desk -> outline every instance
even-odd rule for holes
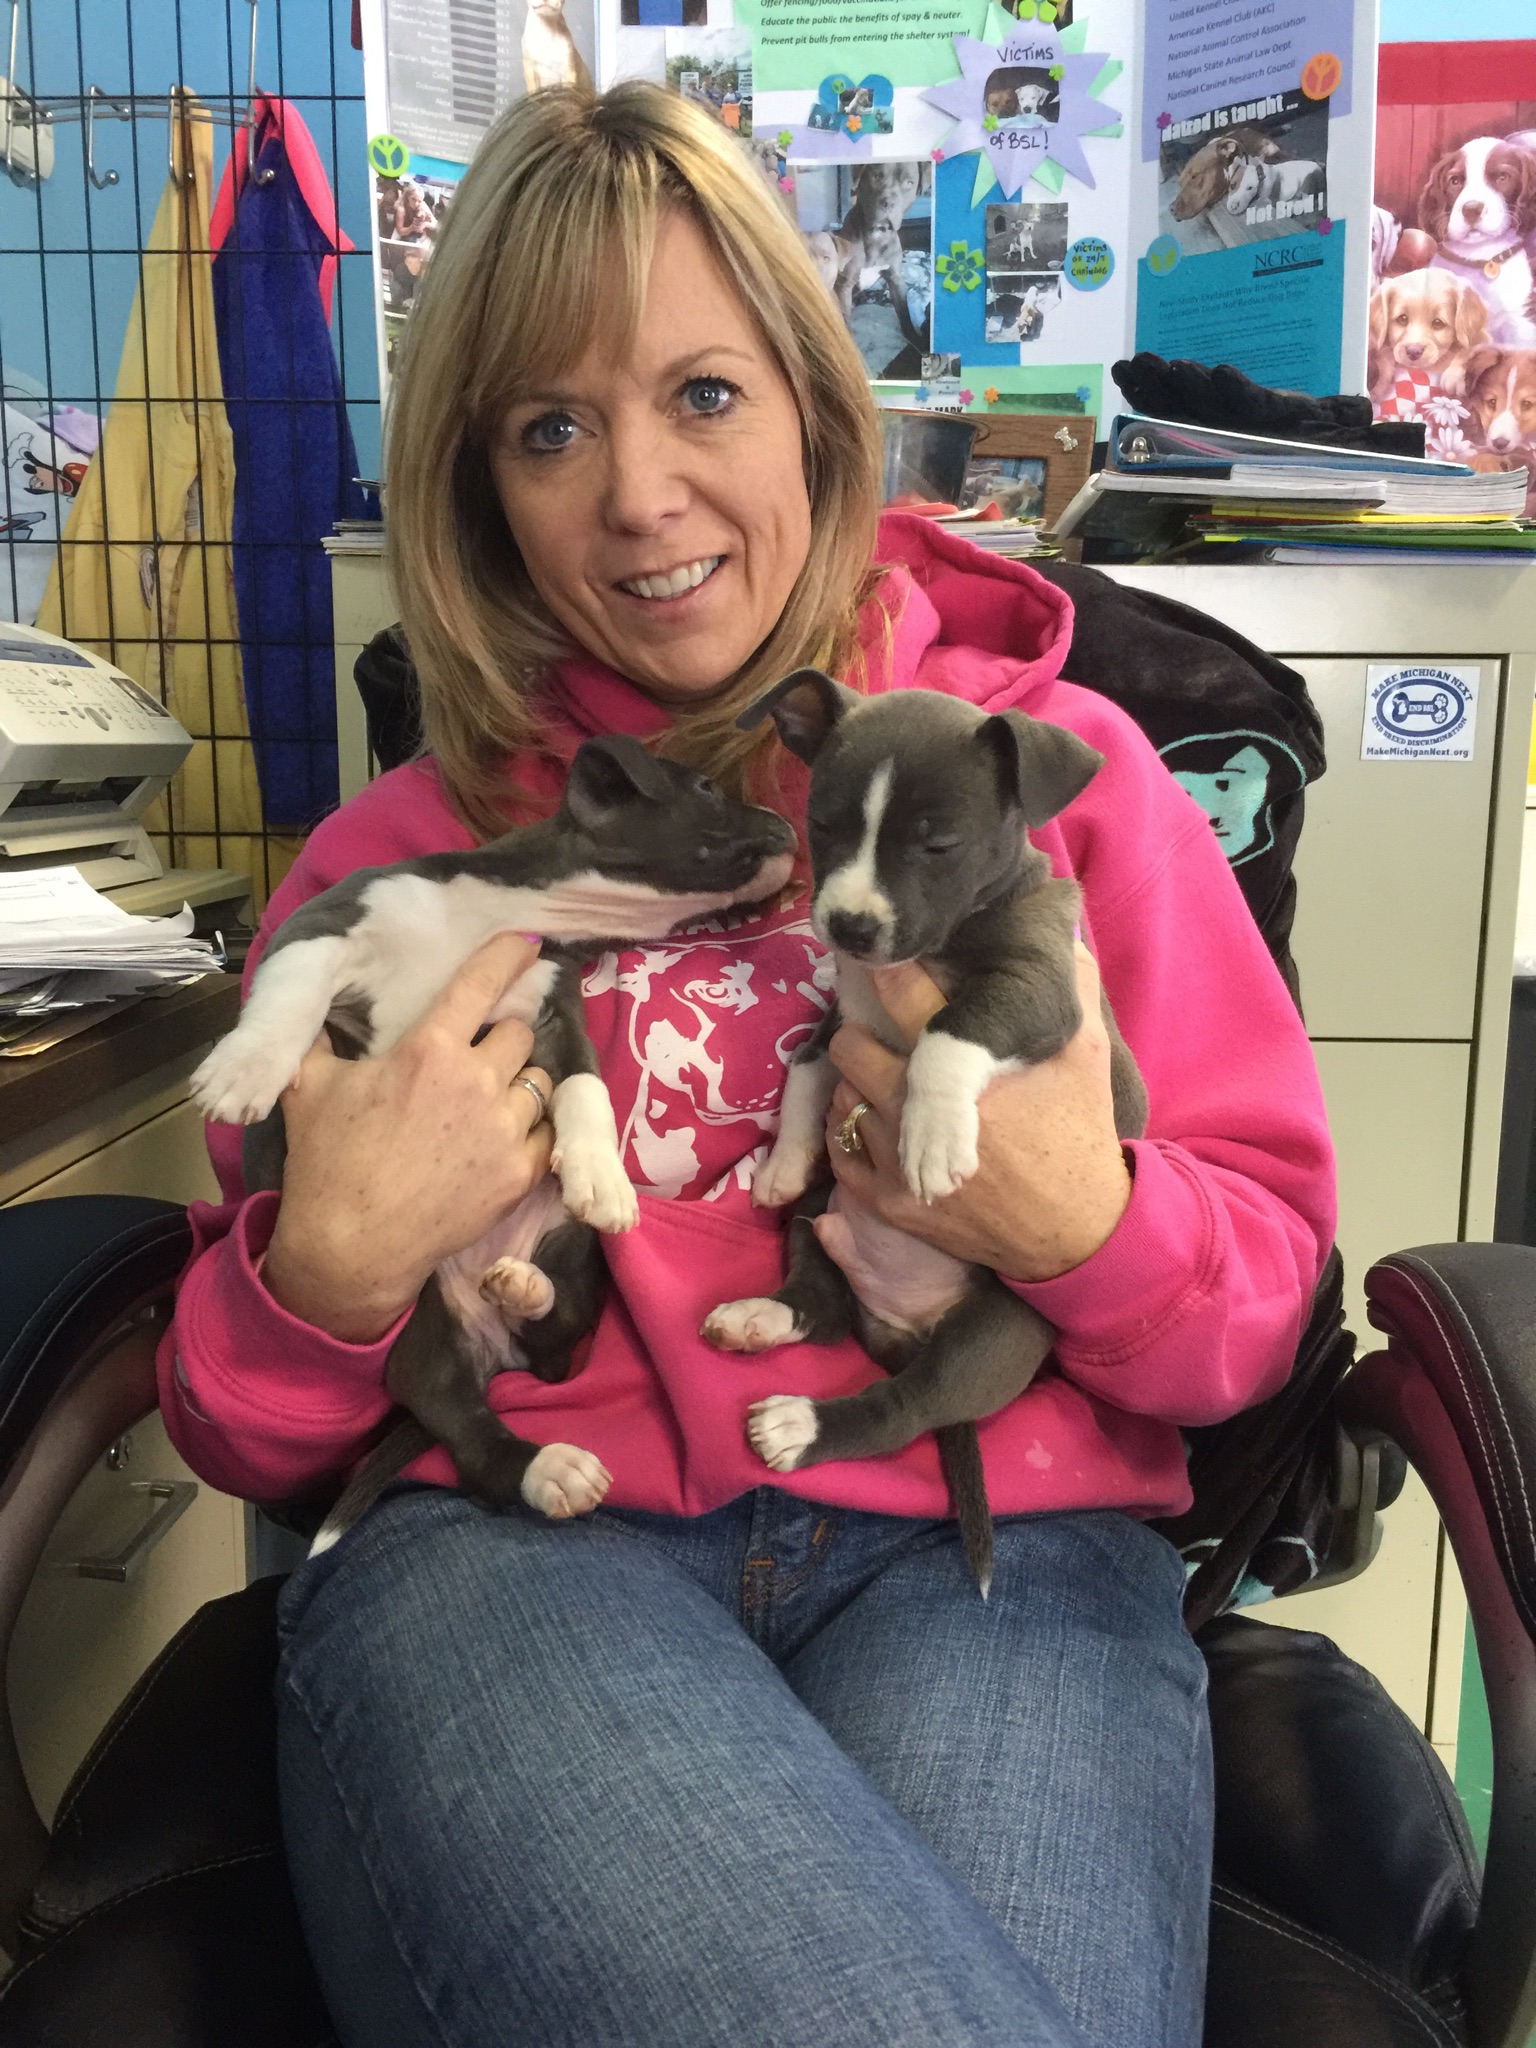
[[[191,1479],[155,1415],[135,1426],[125,1463],[97,1465],[74,1496],[49,1546],[17,1625],[9,1661],[10,1690],[20,1750],[34,1797],[48,1819],[70,1775],[119,1701],[169,1639],[206,1600],[237,1590],[247,1582],[247,1511],[244,1504],[204,1486],[127,1586],[83,1579],[62,1571],[67,1559],[117,1549],[145,1510],[130,1491],[135,1482]],[[0,1204],[64,1195],[131,1193],[180,1202],[219,1198],[204,1142],[202,1120],[188,1093],[189,1076],[213,1040],[232,1027],[239,1008],[239,978],[217,974],[160,998],[149,998],[42,1054],[0,1060]]]

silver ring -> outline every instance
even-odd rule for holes
[[[549,1117],[549,1102],[542,1089],[526,1073],[520,1073],[515,1078],[514,1085],[522,1085],[532,1094],[538,1107],[538,1114],[530,1128],[530,1133]]]

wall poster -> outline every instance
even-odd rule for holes
[[[556,76],[652,80],[690,98],[742,139],[794,218],[882,402],[995,412],[1113,413],[1119,403],[1108,366],[1137,347],[1236,363],[1264,381],[1320,391],[1359,387],[1364,372],[1372,102],[1366,80],[1374,46],[1374,0],[1176,0],[1154,10],[1121,0],[589,0],[362,0],[381,347],[385,371],[473,144],[500,106]]]
[[[1388,44],[1381,49],[1372,230],[1368,386],[1377,417],[1424,420],[1428,453],[1485,471],[1524,468],[1529,476],[1526,515],[1536,517],[1536,160],[1536,44],[1533,40]]]

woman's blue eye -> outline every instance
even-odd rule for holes
[[[738,387],[723,378],[706,377],[692,379],[684,386],[684,396],[691,409],[703,416],[725,411],[737,394]]]
[[[576,423],[566,414],[553,413],[533,420],[523,430],[523,442],[533,451],[543,453],[559,452],[570,445],[577,431]]]

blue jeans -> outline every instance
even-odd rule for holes
[[[698,1519],[608,1509],[572,1525],[484,1514],[450,1491],[398,1491],[285,1589],[278,1721],[284,1823],[300,1910],[341,2039],[357,2048],[1087,2048],[1197,2048],[1200,2031],[1213,1817],[1204,1664],[1180,1623],[1181,1563],[1160,1536],[1113,1511],[1012,1518],[998,1523],[996,1583],[985,1605],[965,1569],[953,1524],[822,1508],[766,1487]]]

